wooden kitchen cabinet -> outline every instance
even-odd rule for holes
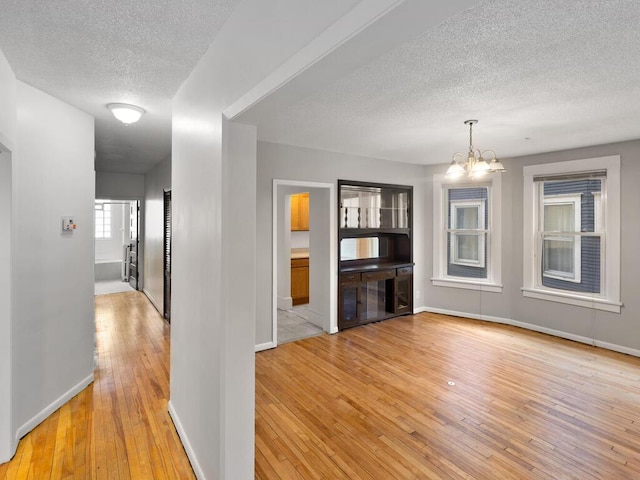
[[[309,303],[309,258],[291,259],[291,292],[292,302],[294,306]]]
[[[309,231],[309,193],[304,193],[291,195],[291,231]]]

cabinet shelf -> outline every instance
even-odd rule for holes
[[[410,228],[343,228],[339,229],[339,238],[354,238],[382,234],[403,234],[408,235],[412,232]]]

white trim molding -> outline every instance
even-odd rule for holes
[[[15,438],[16,442],[46,419],[57,410],[77,395],[90,384],[94,381],[94,374],[92,373],[82,380],[45,408],[25,423],[17,430]]]
[[[431,278],[432,284],[434,286],[447,287],[481,291],[495,293],[501,293],[503,289],[503,284],[497,284],[457,279],[448,278],[444,279],[440,278]]]
[[[602,341],[587,337],[528,323],[507,318],[484,315],[473,314],[465,312],[456,311],[431,307],[421,307],[414,313],[427,312],[453,316],[509,325],[554,336],[605,349],[638,357],[640,357],[640,350],[611,343]]]
[[[527,166],[523,170],[523,285],[521,289],[524,297],[557,302],[616,313],[620,313],[622,305],[620,294],[621,201],[620,192],[620,172],[621,160],[619,155]],[[593,294],[542,287],[540,278],[541,265],[536,240],[538,221],[538,209],[540,203],[537,199],[534,177],[544,175],[578,174],[584,172],[599,171],[607,169],[603,198],[606,198],[603,212],[599,212],[600,215],[604,214],[604,256],[601,262],[601,294]]]
[[[268,342],[264,343],[255,345],[255,352],[258,352],[266,350],[275,348],[277,346],[275,342]]]
[[[197,479],[202,480],[206,478],[202,469],[198,461],[194,450],[190,443],[183,426],[175,410],[171,401],[168,401],[168,412],[184,448]]]
[[[502,253],[501,243],[502,237],[502,187],[502,178],[500,173],[489,174],[480,181],[462,182],[458,180],[446,178],[445,174],[437,174],[433,176],[433,270],[432,286],[435,286],[484,291],[496,293],[502,293],[501,271]],[[485,187],[489,190],[486,205],[488,210],[489,224],[488,240],[489,244],[485,262],[487,270],[487,279],[455,277],[446,275],[448,258],[446,237],[447,211],[448,203],[445,198],[445,193],[448,188],[481,188]]]

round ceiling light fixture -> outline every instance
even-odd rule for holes
[[[142,108],[134,105],[121,103],[111,103],[107,104],[107,108],[111,111],[115,118],[127,125],[137,122],[146,111]]]

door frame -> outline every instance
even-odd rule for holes
[[[96,191],[94,195],[93,204],[97,200],[106,200],[115,203],[119,203],[138,202],[139,207],[138,216],[138,263],[138,291],[144,291],[144,272],[145,250],[144,246],[145,232],[145,198],[143,197],[132,195],[103,195],[105,194],[98,195]],[[94,262],[95,260],[95,233],[94,234]],[[93,227],[95,232],[95,224]]]
[[[9,461],[15,453],[18,441],[12,422],[12,364],[11,327],[13,315],[13,277],[14,273],[13,244],[14,207],[13,196],[13,184],[14,150],[0,131],[0,200],[2,206],[0,210],[0,219],[4,225],[0,233],[0,256],[5,266],[0,273],[0,384],[4,386],[0,391],[0,464]]]
[[[338,332],[337,321],[337,240],[336,185],[331,183],[291,180],[274,179],[272,197],[272,343],[265,348],[273,348],[277,346],[277,338],[278,272],[278,199],[281,187],[299,187],[304,188],[327,189],[329,194],[329,225],[325,225],[329,231],[330,241],[329,258],[326,260],[330,262],[329,297],[329,315],[328,322],[324,325],[323,330],[332,334]]]

